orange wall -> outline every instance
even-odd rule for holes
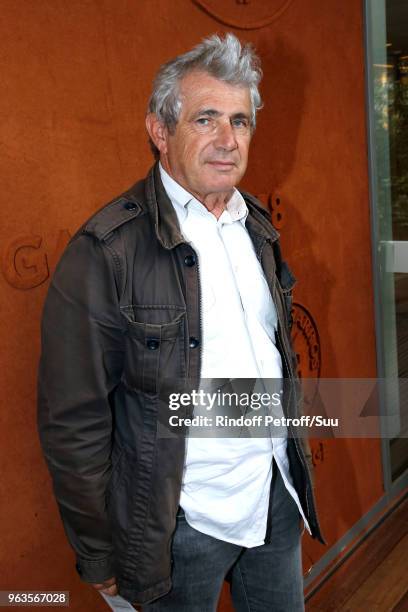
[[[281,0],[202,0],[209,10],[204,12],[199,1],[181,0],[1,0],[0,71],[1,166],[2,254],[0,279],[3,303],[0,331],[4,354],[1,375],[2,401],[0,439],[2,462],[0,521],[0,589],[70,589],[72,610],[106,610],[101,600],[75,577],[72,554],[65,540],[38,443],[35,420],[36,369],[39,352],[39,318],[49,276],[68,237],[96,209],[145,174],[152,161],[144,129],[144,111],[154,73],[162,62],[187,49],[209,33],[231,30],[255,44],[263,60],[265,107],[261,112],[244,187],[273,204],[286,256],[299,279],[294,300],[309,312],[320,339],[320,359],[313,366],[305,359],[311,341],[302,325],[294,327],[302,368],[310,376],[341,377],[372,377],[376,376],[371,270],[361,1]],[[331,545],[382,495],[380,448],[377,440],[314,441],[318,498],[322,524]],[[305,570],[327,550],[304,536]],[[230,20],[243,26],[257,26],[247,30],[229,27]],[[211,5],[217,7],[217,19],[211,15]]]

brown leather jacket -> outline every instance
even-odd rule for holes
[[[171,588],[171,547],[181,486],[185,446],[183,437],[161,437],[157,435],[158,407],[158,388],[162,379],[199,378],[201,349],[199,270],[197,256],[181,235],[176,215],[163,187],[156,163],[146,178],[96,213],[73,237],[59,262],[48,292],[42,320],[42,345],[38,389],[40,436],[67,536],[76,553],[78,571],[86,582],[100,582],[115,574],[121,595],[132,602],[145,603],[165,594]],[[263,268],[276,306],[279,325],[278,340],[286,378],[295,379],[289,327],[291,292],[294,279],[285,263],[281,261],[277,233],[270,223],[269,215],[253,197],[243,192],[249,210],[246,225]],[[304,440],[288,438],[288,458],[294,484],[315,538],[323,542],[317,518]],[[285,413],[296,414],[298,402],[286,401]]]

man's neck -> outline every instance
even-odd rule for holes
[[[169,176],[185,190],[205,206],[207,210],[215,216],[217,221],[225,209],[228,202],[234,193],[234,189],[223,192],[218,192],[206,194],[202,194],[192,191],[185,185],[178,181],[176,177],[173,176],[167,164],[160,160],[161,167]]]
[[[222,192],[210,194],[202,198],[198,194],[194,196],[206,207],[208,211],[212,213],[216,217],[217,221],[225,209],[227,204],[233,193],[233,191],[231,190],[227,192]]]

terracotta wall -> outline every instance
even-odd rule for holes
[[[284,251],[300,281],[296,289],[295,334],[303,375],[330,377],[374,377],[376,373],[371,273],[361,1],[279,0],[72,0],[2,0],[0,29],[1,209],[2,274],[0,279],[3,302],[0,330],[3,352],[0,442],[2,450],[0,568],[0,589],[62,589],[71,591],[71,608],[78,611],[105,610],[105,604],[77,578],[52,495],[49,478],[40,453],[35,424],[35,387],[39,342],[39,318],[50,275],[65,242],[86,217],[145,173],[152,161],[144,131],[144,110],[154,72],[163,61],[185,50],[210,33],[231,30],[255,44],[263,60],[265,106],[259,117],[259,128],[254,139],[250,167],[243,185],[272,206],[275,220],[281,231]],[[377,440],[313,440],[320,517],[330,546],[382,495],[380,448]],[[323,547],[304,536],[305,570],[326,551]]]

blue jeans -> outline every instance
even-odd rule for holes
[[[189,526],[181,509],[178,513],[172,548],[173,567],[172,572],[172,588],[166,595],[143,607],[143,612],[216,612],[217,604],[225,577],[230,583],[231,595],[236,612],[304,612],[303,582],[301,556],[301,526],[300,515],[296,504],[284,484],[278,468],[274,461],[274,477],[272,483],[271,542],[252,548],[246,548],[216,539],[200,532]]]

